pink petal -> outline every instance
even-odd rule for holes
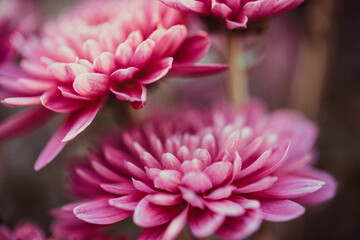
[[[262,154],[250,165],[244,168],[235,176],[235,180],[238,179],[245,177],[255,172],[263,167],[268,159],[272,153],[272,152],[270,149]]]
[[[87,39],[82,46],[82,50],[83,54],[86,58],[88,60],[92,62],[94,61],[96,57],[100,55],[102,51],[101,50],[99,45],[97,41],[93,39]]]
[[[128,68],[120,69],[111,74],[111,81],[113,81],[117,83],[121,83],[126,82],[134,79],[135,74],[139,72],[139,69],[134,67],[130,67]]]
[[[209,14],[208,8],[206,4],[206,3],[201,2],[196,0],[159,0],[162,2],[171,7],[176,8],[182,11],[189,12],[191,11],[194,12],[202,14]]]
[[[74,119],[71,128],[62,141],[63,142],[67,142],[73,139],[79,134],[87,128],[93,120],[100,109],[102,105],[104,100],[102,101],[97,102],[87,107],[89,108],[83,109],[83,110],[73,114],[74,115]]]
[[[136,189],[142,192],[150,194],[155,193],[157,192],[152,188],[150,187],[146,184],[141,181],[133,179],[132,178],[133,185]]]
[[[128,40],[119,45],[117,49],[115,54],[117,62],[121,67],[127,67],[134,53],[134,51],[130,45],[130,41]]]
[[[271,187],[278,179],[279,178],[275,177],[267,176],[269,177],[264,177],[264,178],[252,183],[248,184],[245,185],[245,186],[237,188],[234,192],[237,193],[248,193],[262,191]]]
[[[227,18],[231,15],[232,11],[232,9],[230,7],[223,3],[219,3],[215,1],[212,1],[212,6],[211,11],[214,16],[225,19]]]
[[[1,101],[1,103],[7,106],[26,106],[37,105],[41,104],[40,97],[41,96],[34,96],[32,97],[13,97],[7,98]]]
[[[261,216],[260,211],[256,210],[248,210],[246,214],[238,217],[228,217],[220,228],[216,231],[216,235],[223,239],[244,239],[248,237],[252,234],[259,229],[261,222]]]
[[[58,88],[61,92],[64,97],[69,99],[78,100],[90,100],[91,102],[92,98],[91,97],[87,97],[79,95],[72,87],[68,87],[60,86]]]
[[[68,113],[73,112],[84,106],[84,102],[82,101],[71,99],[65,98],[62,94],[60,90],[56,89],[54,90],[45,92],[40,98],[41,102],[42,105],[50,110],[51,110],[58,113]]]
[[[147,197],[145,197],[140,201],[135,210],[133,216],[133,220],[136,225],[143,227],[155,227],[161,225],[170,221],[176,217],[183,209],[183,205],[169,206],[161,206],[151,203]]]
[[[157,194],[148,195],[147,198],[151,203],[161,206],[171,206],[175,205],[180,204],[183,200],[179,194],[173,195],[175,194],[159,193],[155,193]]]
[[[164,153],[161,158],[161,161],[162,165],[165,169],[169,169],[180,170],[181,164],[181,163],[173,154],[169,153]]]
[[[215,74],[223,72],[227,70],[228,70],[229,66],[228,65],[220,64],[213,64],[199,65],[195,65],[191,63],[173,63],[173,65],[170,71],[171,74],[182,75],[182,76],[186,75],[195,76],[203,76]]]
[[[322,181],[305,178],[296,177],[292,176],[285,176],[280,178],[275,182],[273,186],[260,192],[256,193],[257,196],[268,198],[273,198],[286,199],[300,197],[314,192],[320,189],[320,188],[326,183]]]
[[[180,190],[182,194],[182,198],[186,201],[192,206],[200,209],[204,209],[205,206],[204,205],[203,199],[196,193],[193,191],[184,187],[179,187]]]
[[[212,164],[204,170],[204,173],[209,177],[211,181],[213,186],[217,186],[221,184],[228,178],[229,178],[232,173],[232,164],[229,162],[217,162]]]
[[[134,186],[130,183],[124,182],[115,184],[104,184],[106,183],[100,184],[101,188],[108,192],[112,194],[119,195],[127,195],[133,193],[135,190]]]
[[[68,63],[70,64],[66,64],[65,69],[69,78],[69,79],[74,80],[76,77],[77,76],[84,73],[88,73],[89,72],[89,68],[86,67],[81,65],[82,64],[72,63]]]
[[[131,59],[129,64],[132,66],[139,68],[143,67],[151,58],[153,53],[153,50],[155,46],[155,42],[153,40],[149,39],[147,39],[138,46],[135,51]]]
[[[249,17],[249,19],[258,19],[272,16],[280,14],[289,11],[297,6],[303,2],[305,0],[284,0],[280,1],[276,0],[271,0],[263,1],[265,0],[262,0],[258,1],[250,1],[245,4],[242,10],[242,14]]]
[[[50,65],[47,70],[53,77],[59,81],[64,82],[69,82],[73,79],[70,79],[66,70],[66,63],[61,63],[57,62]]]
[[[218,200],[214,201],[208,200],[209,201],[205,201],[205,205],[211,210],[216,213],[223,215],[230,216],[239,216],[244,214],[245,212],[244,208],[239,204],[235,202],[228,200]]]
[[[337,182],[335,178],[329,174],[323,171],[317,169],[311,168],[304,168],[303,170],[296,172],[297,175],[301,177],[311,178],[325,182],[326,184],[323,186],[317,191],[308,195],[294,199],[294,201],[295,201],[301,204],[308,205],[315,205],[327,201],[331,199],[335,196],[337,188]]]
[[[226,24],[228,28],[232,30],[232,29],[241,28],[245,29],[247,28],[248,18],[249,17],[245,16],[241,15],[243,16],[238,17],[237,21],[233,21],[228,19],[226,19]]]
[[[110,199],[109,202],[110,205],[120,209],[130,211],[134,211],[137,205],[141,198],[141,195],[125,195],[127,196],[117,197],[119,198]]]
[[[168,29],[167,31],[162,37],[156,44],[155,48],[153,49],[154,55],[155,57],[162,58],[169,57],[173,56],[176,51],[177,51],[184,41],[187,34],[187,30],[185,26],[181,25],[175,25]]]
[[[178,236],[185,226],[186,224],[188,215],[189,207],[187,207],[177,216],[171,221],[163,235],[163,239],[170,239],[168,240],[174,239]]]
[[[195,35],[192,36],[187,38],[181,46],[174,56],[174,61],[177,63],[184,62],[196,62],[199,60],[206,54],[210,47],[210,39],[208,35],[204,32],[200,32]]]
[[[175,170],[161,170],[158,175],[155,179],[154,182],[155,187],[161,189],[171,192],[179,192],[178,187],[181,182],[181,179],[182,175],[179,171]]]
[[[201,172],[189,172],[184,175],[181,181],[181,183],[191,189],[196,192],[203,193],[212,188],[212,183],[210,179],[205,173]]]
[[[115,69],[116,68],[115,57],[112,53],[108,52],[105,52],[95,58],[94,63],[94,70],[100,73],[108,74],[112,73]]]
[[[74,90],[79,94],[86,97],[94,97],[104,95],[109,89],[109,79],[107,75],[98,73],[85,73],[77,76],[74,81],[73,86]]]
[[[103,225],[108,224],[112,224],[120,221],[126,218],[132,214],[132,212],[119,209],[109,205],[109,198],[99,198],[101,199],[92,200],[82,204],[74,208],[74,214],[80,219],[86,222],[90,223]]]
[[[117,85],[110,88],[110,90],[114,93],[116,97],[120,100],[130,101],[135,109],[139,109],[143,107],[144,106],[146,102],[147,92],[145,86],[141,84],[134,82],[128,82],[126,83]]]
[[[157,60],[153,62],[149,65],[145,71],[146,71],[143,75],[137,80],[143,84],[150,84],[157,81],[166,76],[171,68],[173,63],[173,59],[172,57],[168,57],[160,60]]]
[[[196,208],[191,208],[189,214],[189,226],[192,233],[195,237],[200,238],[204,238],[209,236],[212,234],[221,226],[225,219],[225,216],[220,214],[215,213],[209,210],[203,210]]]
[[[235,186],[229,185],[227,186],[218,188],[213,191],[209,194],[204,196],[205,199],[214,200],[224,199],[230,197],[232,193],[236,188]]]
[[[294,219],[300,216],[305,212],[305,208],[298,204],[292,201],[288,200],[267,200],[263,199],[259,201],[261,205],[262,217],[266,220],[275,222],[279,222],[288,221]]]
[[[190,161],[188,160],[184,161],[181,165],[181,170],[184,174],[190,172],[201,172],[203,170],[204,166],[203,162],[198,159],[195,158]]]

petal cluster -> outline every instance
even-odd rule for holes
[[[72,194],[86,197],[84,201],[72,205],[75,216],[88,223],[103,225],[109,225],[120,221],[132,215],[134,223],[144,229],[138,239],[175,239],[188,222],[192,234],[199,239],[215,234],[224,239],[240,239],[248,237],[258,229],[263,219],[276,222],[287,221],[298,217],[304,213],[306,205],[318,204],[333,197],[336,189],[336,181],[328,174],[312,167],[314,156],[313,146],[317,136],[317,126],[297,113],[289,110],[283,110],[268,114],[261,103],[255,101],[238,110],[223,108],[215,109],[209,112],[190,109],[181,112],[172,117],[161,115],[145,124],[106,138],[99,148],[91,150],[87,156],[87,162],[75,166],[70,177]]]
[[[211,44],[207,34],[201,31],[189,35],[184,16],[156,1],[149,0],[123,1],[107,0],[105,1],[89,1],[80,3],[54,20],[46,23],[39,36],[34,36],[18,48],[23,56],[20,70],[13,67],[1,71],[2,103],[9,106],[36,106],[3,122],[0,126],[0,139],[14,136],[46,121],[55,113],[66,113],[67,117],[63,123],[50,140],[36,162],[35,168],[40,169],[50,162],[65,145],[85,129],[92,121],[101,107],[109,96],[113,96],[120,100],[130,102],[135,109],[144,107],[147,97],[147,90],[146,86],[161,79],[170,73],[183,74],[211,74],[223,71],[228,66],[215,64],[196,66],[197,61],[204,56]]]
[[[203,15],[216,17],[225,20],[226,24],[229,29],[242,28],[246,28],[249,21],[266,18],[286,12],[291,10],[303,2],[305,0],[159,0],[162,2],[171,7],[187,12],[192,12]]]
[[[0,64],[6,60],[12,55],[13,51],[13,47],[10,41],[14,40],[20,36],[25,37],[32,33],[35,29],[37,25],[37,18],[34,7],[31,1],[21,0],[2,0],[0,3]]]
[[[13,231],[9,230],[6,226],[0,226],[0,239],[3,240],[12,240],[16,239],[27,240],[46,240],[46,238],[43,232],[38,225],[35,224],[31,222],[25,221],[27,222],[22,222],[18,224],[17,225]]]

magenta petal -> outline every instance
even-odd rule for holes
[[[0,140],[9,139],[21,135],[34,129],[40,126],[49,120],[53,116],[53,112],[50,111],[45,108],[41,107],[24,111],[12,116],[0,123]]]
[[[158,176],[154,179],[154,183],[155,187],[161,189],[171,192],[177,192],[179,191],[178,187],[181,182],[181,179],[182,175],[179,171],[175,170],[161,170],[160,172],[159,170]],[[147,173],[148,175],[148,170]]]
[[[232,173],[232,164],[229,162],[216,162],[211,165],[204,170],[204,173],[209,177],[211,181],[213,186],[217,186],[223,183]]]
[[[260,211],[256,210],[248,210],[247,213],[241,216],[237,217],[228,217],[220,228],[216,231],[216,235],[223,239],[230,239],[228,240],[237,239],[244,239],[248,237],[252,234],[259,229],[261,222],[261,215]]]
[[[296,177],[290,176],[284,176],[286,177],[281,177],[275,182],[273,186],[267,189],[257,193],[255,195],[267,198],[271,198],[286,199],[300,197],[314,192],[320,189],[320,188],[326,183],[322,181],[305,178]]]
[[[204,238],[209,236],[212,234],[221,226],[225,219],[225,216],[220,214],[215,213],[209,210],[203,210],[196,208],[191,208],[189,214],[189,226],[192,233],[195,237],[200,238]]]
[[[168,57],[170,58],[166,58],[159,60],[155,61],[152,63],[150,65],[143,76],[138,79],[139,82],[146,85],[146,84],[150,84],[159,80],[167,75],[172,66],[173,62],[173,57]]]
[[[135,195],[128,195],[124,196],[112,199],[109,199],[109,203],[110,205],[120,209],[130,211],[134,211],[140,199],[140,197]]]
[[[300,216],[305,212],[305,208],[298,204],[290,200],[267,200],[264,199],[260,200],[260,206],[262,213],[262,217],[266,220],[275,222],[279,222],[288,221],[296,218]]]
[[[35,96],[33,97],[13,97],[7,98],[1,101],[1,103],[7,106],[26,106],[37,105],[41,104],[40,97],[41,96]]]
[[[204,32],[202,32],[187,38],[181,46],[177,52],[174,57],[174,61],[177,63],[193,62],[197,62],[199,60],[208,52],[210,45],[210,39],[208,35]]]
[[[127,82],[128,81],[133,80],[134,76],[138,71],[139,73],[139,69],[134,67],[128,67],[130,68],[119,69],[113,73],[111,75],[111,80],[117,83]]]
[[[155,193],[157,194],[148,195],[148,199],[151,203],[162,206],[171,206],[175,205],[180,204],[183,200],[179,194],[175,195],[176,194],[159,193]]]
[[[188,215],[189,207],[187,207],[177,216],[171,221],[163,235],[163,239],[169,239],[167,240],[175,239],[180,233],[185,226],[186,224]]]
[[[126,82],[128,83],[118,84],[115,88],[114,86],[109,89],[115,94],[115,95],[119,100],[130,101],[135,109],[139,109],[143,107],[144,106],[146,101],[147,93],[145,86],[141,84],[134,82]]]
[[[196,192],[203,193],[210,189],[213,186],[211,181],[210,179],[205,173],[201,172],[187,172],[183,177],[181,181],[181,183],[191,189]]]
[[[75,78],[75,79],[73,83],[73,87],[76,92],[80,95],[87,97],[94,97],[103,95],[108,91],[109,87],[109,79],[108,75],[97,73],[84,73],[79,75]]]
[[[232,13],[232,9],[230,7],[223,3],[219,3],[215,1],[214,0],[212,6],[211,10],[212,14],[217,17],[224,19],[228,18],[231,13]]]
[[[43,94],[40,98],[42,105],[52,111],[60,113],[67,113],[72,112],[77,110],[83,106],[84,102],[72,99],[65,98],[62,94],[60,90],[56,89],[54,90],[48,91]]]
[[[311,168],[304,168],[303,170],[296,172],[297,175],[301,177],[305,177],[319,180],[324,182],[327,183],[323,186],[317,191],[308,195],[294,199],[294,201],[295,201],[301,204],[308,205],[315,205],[329,200],[335,196],[337,188],[337,182],[335,178],[329,174],[323,171],[317,169]]]
[[[205,201],[205,205],[212,211],[222,215],[231,216],[239,216],[244,214],[245,212],[244,208],[239,204],[235,202],[228,200],[218,200],[214,201],[208,200],[209,201]]]
[[[182,211],[183,207],[182,205],[171,206],[165,206],[167,207],[156,205],[151,203],[147,197],[145,197],[140,201],[135,210],[133,216],[133,220],[136,225],[143,227],[155,227],[163,224],[168,222],[178,215]]]
[[[244,6],[242,10],[242,14],[249,17],[249,19],[258,19],[272,16],[280,14],[288,11],[294,8],[303,2],[305,0],[281,0],[283,1],[275,0],[268,0],[266,1],[262,0],[260,1],[248,1]]]
[[[242,187],[237,188],[234,192],[237,193],[245,193],[258,192],[269,188],[276,182],[278,178],[277,177],[273,177],[269,176],[268,177],[264,177],[264,178],[252,183],[249,183]]]
[[[215,74],[223,72],[227,70],[228,70],[229,66],[224,64],[215,64],[199,65],[195,65],[191,63],[173,63],[173,65],[170,71],[171,74],[182,75],[199,76],[203,76]]]
[[[71,128],[62,141],[63,142],[67,142],[73,139],[74,138],[88,127],[93,120],[100,109],[102,105],[104,100],[102,101],[96,102],[91,106],[81,111],[74,114],[74,119]]]
[[[166,229],[166,224],[160,226],[151,228],[144,228],[140,235],[137,239],[138,240],[145,240],[154,239],[158,240],[163,239],[162,237]],[[168,239],[171,240],[173,239]]]
[[[126,218],[132,214],[132,212],[119,209],[109,205],[109,198],[102,198],[86,202],[74,208],[74,214],[80,219],[86,222],[90,223],[103,225],[108,224],[112,224],[120,221]]]
[[[182,11],[189,12],[193,11],[194,12],[202,14],[209,14],[208,8],[206,4],[200,1],[194,0],[159,0],[162,2],[171,7],[176,8],[177,8]]]
[[[154,47],[155,47],[155,43],[153,40],[149,39],[148,39],[144,41],[136,48],[136,49],[131,59],[129,64],[132,66],[139,68],[143,67],[147,62],[151,59]]]
[[[204,196],[205,199],[214,200],[224,199],[230,197],[232,193],[236,188],[235,186],[229,185],[228,186],[217,188],[209,194]]]

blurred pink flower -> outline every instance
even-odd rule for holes
[[[15,38],[21,36],[25,37],[34,31],[37,25],[37,14],[35,13],[35,9],[31,1],[27,0],[2,0],[0,3],[0,64],[7,60],[11,56],[13,52],[13,48],[10,42]]]
[[[235,111],[226,108],[216,109],[210,112],[190,110],[181,112],[170,118],[160,114],[152,121],[119,134],[115,134],[105,139],[98,151],[92,150],[87,156],[88,162],[76,165],[70,177],[72,193],[85,197],[83,201],[71,205],[74,213],[79,219],[92,224],[107,225],[118,222],[132,215],[135,224],[145,228],[138,239],[173,239],[181,232],[187,221],[193,235],[198,238],[204,238],[214,233],[223,239],[240,239],[248,237],[258,229],[263,219],[276,222],[287,221],[298,217],[305,212],[303,205],[318,204],[332,198],[336,189],[336,180],[327,173],[313,168],[314,152],[313,146],[318,132],[317,126],[297,113],[289,110],[282,110],[268,114],[260,103],[253,101],[243,108]]]
[[[21,70],[9,67],[0,71],[3,100],[2,103],[9,106],[38,106],[5,120],[0,126],[0,139],[12,137],[41,124],[55,113],[67,113],[68,117],[52,137],[40,155],[35,165],[35,169],[39,170],[51,161],[62,149],[66,144],[80,133],[90,124],[110,94],[121,100],[131,102],[135,109],[142,108],[145,104],[147,96],[146,85],[156,82],[170,73],[177,74],[193,75],[214,74],[225,70],[227,66],[220,64],[196,65],[195,63],[207,53],[210,43],[209,36],[205,32],[200,32],[190,35],[185,25],[185,19],[178,11],[171,9],[156,1],[122,1],[108,0],[83,2],[66,12],[54,21],[46,23],[41,32],[41,36],[32,38],[19,48],[24,58],[21,62]]]
[[[242,28],[246,28],[248,21],[256,20],[271,17],[275,15],[278,15],[291,10],[303,2],[305,0],[159,0],[162,2],[171,7],[187,12],[192,12],[208,16],[213,16],[225,20],[226,24],[229,29]]]
[[[0,239],[3,240],[45,240],[46,238],[43,232],[38,225],[35,224],[31,222],[26,221],[18,224],[17,225],[13,231],[10,231],[7,227],[3,226],[0,226]]]

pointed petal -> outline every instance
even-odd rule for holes
[[[183,209],[183,205],[167,206],[161,206],[151,203],[147,197],[145,197],[140,201],[135,210],[133,216],[133,220],[136,225],[143,227],[153,227],[161,225],[168,222],[178,215]]]
[[[95,97],[103,95],[108,91],[109,87],[109,79],[107,75],[98,73],[83,73],[85,74],[81,74],[76,77],[73,83],[73,87],[76,92],[81,95],[87,97]]]
[[[245,212],[244,208],[239,204],[235,202],[228,200],[218,200],[214,201],[208,200],[209,201],[205,201],[205,205],[211,210],[216,213],[227,216],[239,216],[244,214]]]
[[[296,177],[290,176],[284,176],[286,177],[281,177],[275,182],[273,186],[260,192],[256,193],[256,195],[266,198],[271,198],[286,199],[300,197],[314,192],[320,189],[320,188],[326,183],[322,181],[305,178]]]
[[[174,61],[177,63],[186,62],[196,62],[202,58],[207,52],[209,50],[210,44],[210,39],[206,32],[200,32],[195,35],[188,37],[181,46],[177,52],[174,57]]]
[[[215,162],[205,169],[204,172],[210,179],[211,181],[213,186],[217,186],[221,184],[228,178],[229,178],[232,173],[232,164],[229,162]]]
[[[7,106],[26,106],[37,105],[41,104],[40,97],[41,96],[34,96],[32,97],[13,97],[7,98],[1,101],[1,103]]]
[[[143,107],[145,105],[147,96],[147,92],[145,86],[141,84],[135,82],[133,83],[126,83],[119,85],[115,87],[111,87],[110,89],[115,95],[119,100],[130,101],[135,109],[139,109]]]
[[[172,66],[173,62],[173,57],[168,57],[170,58],[165,58],[154,62],[146,69],[146,73],[143,74],[145,75],[141,77],[137,80],[143,84],[150,84],[159,80],[167,75]]]
[[[181,183],[191,189],[196,192],[203,193],[212,188],[214,186],[213,185],[210,179],[205,173],[201,172],[189,172],[184,175],[181,181]]]
[[[244,215],[237,217],[228,217],[220,228],[216,231],[216,235],[223,239],[245,239],[249,237],[249,236],[259,229],[261,222],[261,215],[260,211],[256,209],[257,210],[248,210]]]
[[[0,140],[9,139],[21,135],[34,129],[42,125],[46,122],[53,116],[53,112],[50,111],[45,108],[41,107],[40,108],[30,109],[19,113],[12,116],[0,123]]]
[[[269,188],[276,182],[278,178],[277,177],[273,177],[269,176],[252,183],[248,184],[242,187],[237,188],[234,192],[237,193],[246,193],[257,192],[262,191]]]
[[[62,141],[63,142],[67,142],[73,139],[74,138],[88,127],[93,120],[100,109],[102,105],[104,100],[102,101],[96,102],[87,108],[81,111],[74,114],[74,119],[71,128]]]
[[[282,222],[291,220],[296,218],[302,215],[305,211],[304,207],[292,201],[288,200],[266,200],[262,199],[264,200],[260,200],[262,215],[262,217],[266,220],[276,222]]]
[[[192,233],[195,237],[200,238],[204,238],[209,236],[212,234],[221,226],[225,219],[225,216],[220,214],[215,213],[209,210],[203,210],[196,208],[191,208],[189,214],[189,226]]]
[[[119,209],[108,204],[109,198],[102,198],[86,202],[74,208],[74,214],[80,219],[86,222],[94,224],[101,224],[99,225],[112,224],[118,222],[126,218],[132,214],[132,212]]]
[[[83,107],[84,103],[85,102],[73,99],[69,99],[64,97],[59,89],[55,89],[55,90],[48,91],[46,92],[40,97],[41,103],[44,107],[48,108],[48,109],[58,113],[68,113],[73,112],[77,110],[82,107]]]

